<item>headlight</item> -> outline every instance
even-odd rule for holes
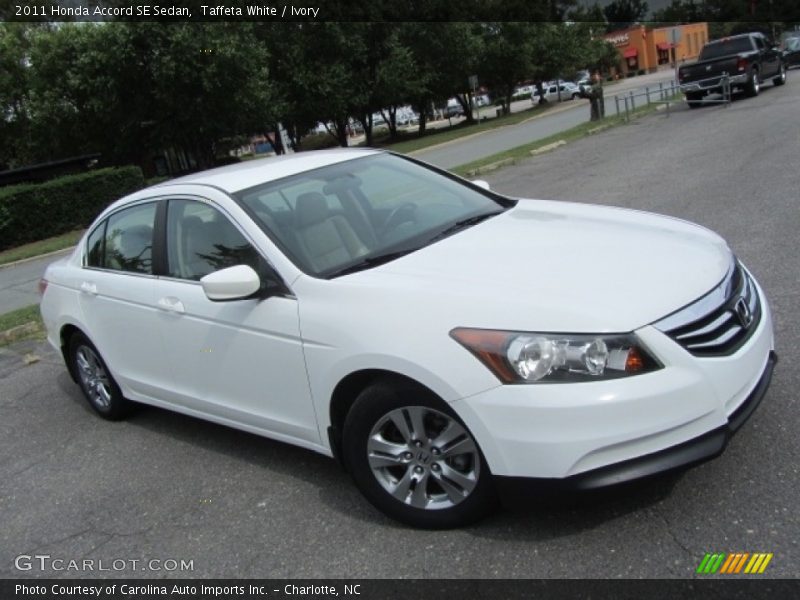
[[[596,335],[537,333],[460,328],[450,331],[451,336],[472,353],[504,383],[567,382],[591,381],[624,377],[653,371],[663,367],[633,334],[600,334]]]

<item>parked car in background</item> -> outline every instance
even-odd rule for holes
[[[414,111],[410,106],[400,106],[395,113],[395,119],[398,126],[410,126],[419,123],[419,114]]]
[[[551,83],[543,86],[543,96],[546,102],[554,102],[572,100],[581,96],[581,92],[576,84],[569,82],[563,82],[559,84]],[[540,103],[541,97],[537,88],[533,93],[531,99],[534,104]]]
[[[765,395],[775,361],[771,314],[764,291],[720,236],[682,220],[618,208],[510,198],[410,158],[373,150],[339,150],[302,153],[241,163],[164,182],[119,199],[100,214],[69,257],[49,265],[43,278],[41,310],[49,341],[63,356],[69,373],[97,415],[119,420],[138,402],[181,412],[339,458],[367,500],[392,517],[418,527],[449,527],[472,522],[491,510],[497,494],[526,493],[543,485],[566,489],[592,489],[691,465],[717,456]],[[128,448],[125,458],[135,464],[137,450]]]
[[[783,54],[784,62],[787,68],[790,68],[794,66],[800,66],[800,37],[790,37],[785,40],[784,45]]]
[[[447,102],[445,110],[445,117],[449,118],[456,116],[464,116],[464,111],[463,107],[459,101],[455,98],[450,98]]]
[[[762,82],[771,79],[774,85],[783,85],[786,80],[786,68],[783,55],[773,43],[761,33],[756,32],[733,36],[711,41],[704,46],[696,62],[680,66],[678,70],[678,81],[690,107],[695,108],[699,106],[704,96],[713,93],[722,93],[722,77],[727,74],[732,90],[742,90],[749,96],[757,96]]]

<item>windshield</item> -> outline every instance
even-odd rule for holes
[[[239,192],[235,196],[265,231],[304,272],[321,277],[331,277],[377,265],[418,249],[500,212],[513,204],[486,191],[475,189],[456,180],[404,158],[389,154],[381,154],[356,159],[309,171]]]
[[[754,49],[749,37],[743,37],[739,38],[730,38],[717,41],[707,44],[703,49],[698,60],[705,60],[728,56],[751,51]]]

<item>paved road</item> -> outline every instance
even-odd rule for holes
[[[53,255],[29,261],[24,261],[17,265],[12,266],[0,267],[0,314],[33,304],[38,303],[40,299],[38,292],[38,284],[48,264],[61,258],[72,251],[67,249],[66,251]]]
[[[800,376],[792,358],[800,344],[800,263],[796,241],[800,222],[796,153],[799,134],[800,71],[789,82],[782,90],[766,87],[759,98],[736,101],[731,108],[711,107],[656,115],[592,136],[498,173],[490,178],[494,188],[506,193],[588,201],[656,211],[697,221],[722,233],[759,278],[771,299],[781,361],[763,404],[720,458],[684,473],[606,494],[579,496],[558,504],[538,503],[518,513],[500,513],[475,526],[457,531],[434,532],[410,530],[391,522],[369,506],[331,460],[303,450],[156,409],[144,409],[127,422],[107,423],[93,416],[66,373],[56,353],[30,342],[0,352],[0,577],[38,575],[14,570],[13,558],[20,554],[46,553],[58,558],[194,560],[193,576],[202,577],[633,577],[691,577],[705,552],[774,552],[768,575],[795,578],[800,560],[800,466],[800,412],[797,398]],[[127,571],[122,574],[168,576],[178,573]],[[21,358],[31,352],[42,359],[27,367]]]
[[[588,121],[590,115],[589,102],[585,100],[567,101],[555,109],[555,114],[546,114],[517,125],[506,127],[413,153],[415,157],[440,167],[449,169],[461,165],[556,134]],[[659,84],[670,81],[673,75],[673,71],[661,71],[656,73],[634,78],[620,82],[608,87],[606,91],[606,114],[614,114],[614,95],[635,92],[646,85],[657,89]],[[530,101],[515,103],[517,107],[530,107]]]

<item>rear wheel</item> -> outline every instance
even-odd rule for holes
[[[746,85],[745,92],[747,96],[754,97],[758,95],[760,90],[760,85],[759,74],[757,70],[753,69],[748,80]]]
[[[779,86],[785,84],[786,80],[786,68],[784,64],[781,64],[779,73],[777,77],[772,80],[775,86]]]
[[[686,93],[686,98],[688,106],[693,109],[702,106],[702,94],[696,93]]]
[[[119,387],[111,375],[105,363],[94,345],[82,333],[74,333],[70,339],[68,356],[70,361],[70,367],[91,407],[102,417],[109,420],[117,420],[123,418],[130,412],[131,403],[124,398]]]
[[[476,442],[466,427],[445,403],[422,388],[408,384],[383,382],[369,387],[361,393],[348,414],[344,427],[343,450],[345,461],[359,489],[374,506],[396,520],[416,527],[433,528],[455,527],[475,521],[485,515],[494,505],[494,492],[490,471]]]

